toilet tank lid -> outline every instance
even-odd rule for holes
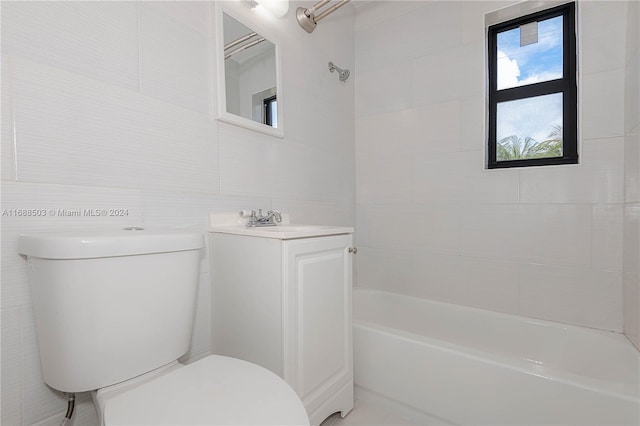
[[[122,230],[94,230],[55,232],[48,232],[20,235],[18,242],[18,253],[28,256],[49,259],[78,259],[123,256],[192,250],[197,250],[203,247],[203,235],[199,233],[174,230]]]

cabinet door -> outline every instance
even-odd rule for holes
[[[312,411],[330,395],[337,391],[352,379],[352,316],[351,301],[352,279],[352,259],[348,249],[352,243],[351,235],[334,236],[285,241],[283,249],[284,285],[283,289],[284,305],[284,363],[285,379],[296,391],[303,401],[308,411]]]

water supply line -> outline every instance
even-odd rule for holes
[[[68,393],[67,409],[66,413],[62,421],[60,426],[66,426],[70,424],[71,418],[72,418],[75,406],[75,399],[76,397],[74,393],[70,393],[69,395]]]
[[[341,0],[336,4],[327,8],[316,16],[316,12],[317,12],[328,3],[332,0],[320,0],[310,8],[305,9],[301,7],[297,8],[296,17],[299,24],[304,30],[311,34],[316,27],[318,22],[339,8],[347,4],[351,0]]]

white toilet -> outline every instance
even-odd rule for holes
[[[123,230],[48,233],[20,236],[19,252],[27,257],[44,382],[55,389],[69,393],[92,391],[102,425],[142,425],[285,424],[308,425],[309,421],[302,403],[290,386],[275,374],[257,365],[236,359],[212,355],[188,365],[179,364],[176,360],[188,350],[194,316],[203,238],[201,234],[169,231]]]

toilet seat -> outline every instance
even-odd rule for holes
[[[248,362],[223,356],[212,355],[188,365],[182,366],[152,380],[118,394],[104,401],[102,417],[105,425],[266,425],[309,425],[308,416],[302,403],[291,387],[282,379],[267,369]]]

